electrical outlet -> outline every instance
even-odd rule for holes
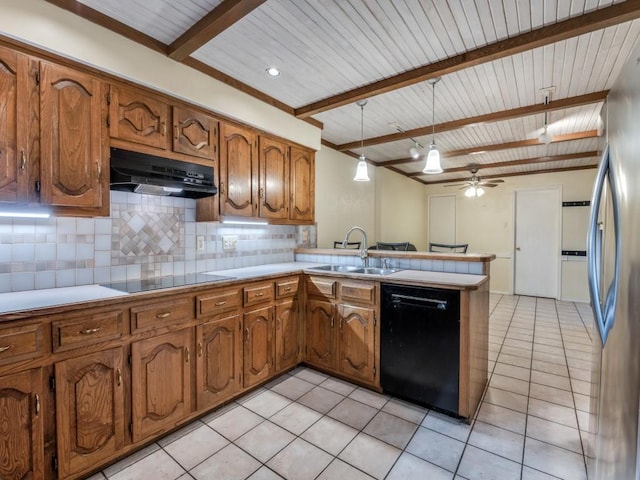
[[[223,246],[223,250],[225,251],[229,251],[236,250],[237,246],[238,236],[236,235],[223,235],[222,240]]]
[[[196,239],[196,250],[199,252],[204,252],[205,250],[205,237],[203,236],[197,236]]]

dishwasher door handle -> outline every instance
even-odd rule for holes
[[[431,308],[436,308],[443,311],[447,310],[448,302],[443,300],[430,299],[406,295],[396,294],[392,294],[391,298],[395,308],[404,301],[412,302],[416,302],[424,306]]]

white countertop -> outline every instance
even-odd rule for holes
[[[127,293],[96,285],[86,285],[82,286],[78,286],[15,292],[5,293],[0,293],[0,313],[8,313],[18,311],[23,311],[40,308],[91,301],[128,295]]]
[[[99,300],[123,296],[127,296],[127,293],[96,285],[79,286],[5,293],[0,293],[0,314]],[[478,275],[412,270],[401,270],[389,275],[347,275],[349,277],[367,280],[418,283],[428,283],[446,286],[447,285],[465,288],[473,288],[479,285],[487,278],[483,275]],[[240,280],[245,280],[273,275],[298,272],[303,270],[308,273],[345,277],[344,273],[322,271],[310,269],[315,266],[324,265],[323,263],[297,262],[271,264],[224,270],[204,272],[206,274],[228,276]]]

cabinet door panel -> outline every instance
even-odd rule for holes
[[[341,305],[340,309],[338,358],[339,362],[338,368],[343,374],[369,382],[374,381],[374,338],[374,310],[346,305]]]
[[[300,356],[300,336],[298,308],[298,302],[295,298],[285,303],[277,304],[275,308],[276,322],[276,340],[275,344],[276,350],[276,363],[275,367],[278,372],[294,366],[298,363]]]
[[[289,218],[295,220],[306,223],[313,223],[315,214],[315,162],[314,153],[311,151],[292,146],[290,149],[290,190],[291,188],[290,201]]]
[[[236,315],[217,321],[208,322],[197,327],[198,356],[197,361],[197,408],[201,410],[210,407],[223,401],[240,390],[241,357],[241,315]]]
[[[111,137],[119,139],[161,149],[168,149],[167,122],[169,109],[168,105],[161,100],[144,94],[134,89],[129,89],[112,85],[110,97],[110,133]]]
[[[328,368],[334,368],[335,358],[334,345],[335,308],[332,303],[328,302],[310,299],[307,304],[305,320],[306,330],[306,361],[311,364]]]
[[[190,350],[192,339],[191,330],[186,329],[132,344],[132,382],[133,404],[133,441],[137,442],[151,435],[170,429],[191,412],[191,393]]]
[[[220,215],[251,216],[257,215],[257,203],[256,201],[257,191],[256,134],[250,129],[223,123],[221,127],[220,166]]]
[[[108,178],[108,156],[103,155],[103,149],[106,145],[101,118],[101,84],[98,79],[67,68],[42,62],[41,67],[40,98],[41,107],[42,179],[41,199],[43,203],[60,206],[91,207],[101,207],[103,203],[103,192],[109,188],[103,182],[103,174]]]
[[[271,373],[272,357],[273,307],[267,307],[262,309],[250,312],[244,314],[243,320],[244,326],[244,350],[243,354],[244,358],[244,387],[248,387],[268,377]]]
[[[217,152],[217,122],[214,118],[204,114],[183,109],[177,107],[173,107],[173,151],[199,157],[213,161]]]
[[[288,215],[288,189],[289,177],[287,145],[283,142],[271,139],[268,137],[260,136],[260,163],[259,216],[264,218],[281,219],[286,219]]]
[[[0,423],[1,427],[0,444],[0,478],[14,480],[30,479],[39,480],[44,478],[44,453],[43,420],[40,413],[45,410],[41,404],[42,374],[42,369],[34,370],[0,378]]]
[[[55,365],[56,381],[56,394],[57,440],[60,477],[64,477],[93,468],[98,461],[113,455],[123,447],[125,439],[125,428],[124,413],[125,391],[123,383],[123,348],[113,349],[60,362]]]

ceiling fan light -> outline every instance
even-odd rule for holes
[[[476,190],[476,196],[479,197],[483,195],[484,195],[485,191],[482,187],[477,187]]]
[[[440,154],[433,142],[430,146],[429,154],[428,154],[425,166],[422,173],[429,174],[435,174],[442,173],[442,168],[440,162]]]
[[[363,182],[370,181],[368,174],[368,169],[366,161],[364,155],[360,155],[359,160],[357,167],[356,173],[353,179],[354,181]]]
[[[476,187],[472,186],[469,186],[465,191],[464,193],[465,197],[471,198],[472,197],[476,196]]]

